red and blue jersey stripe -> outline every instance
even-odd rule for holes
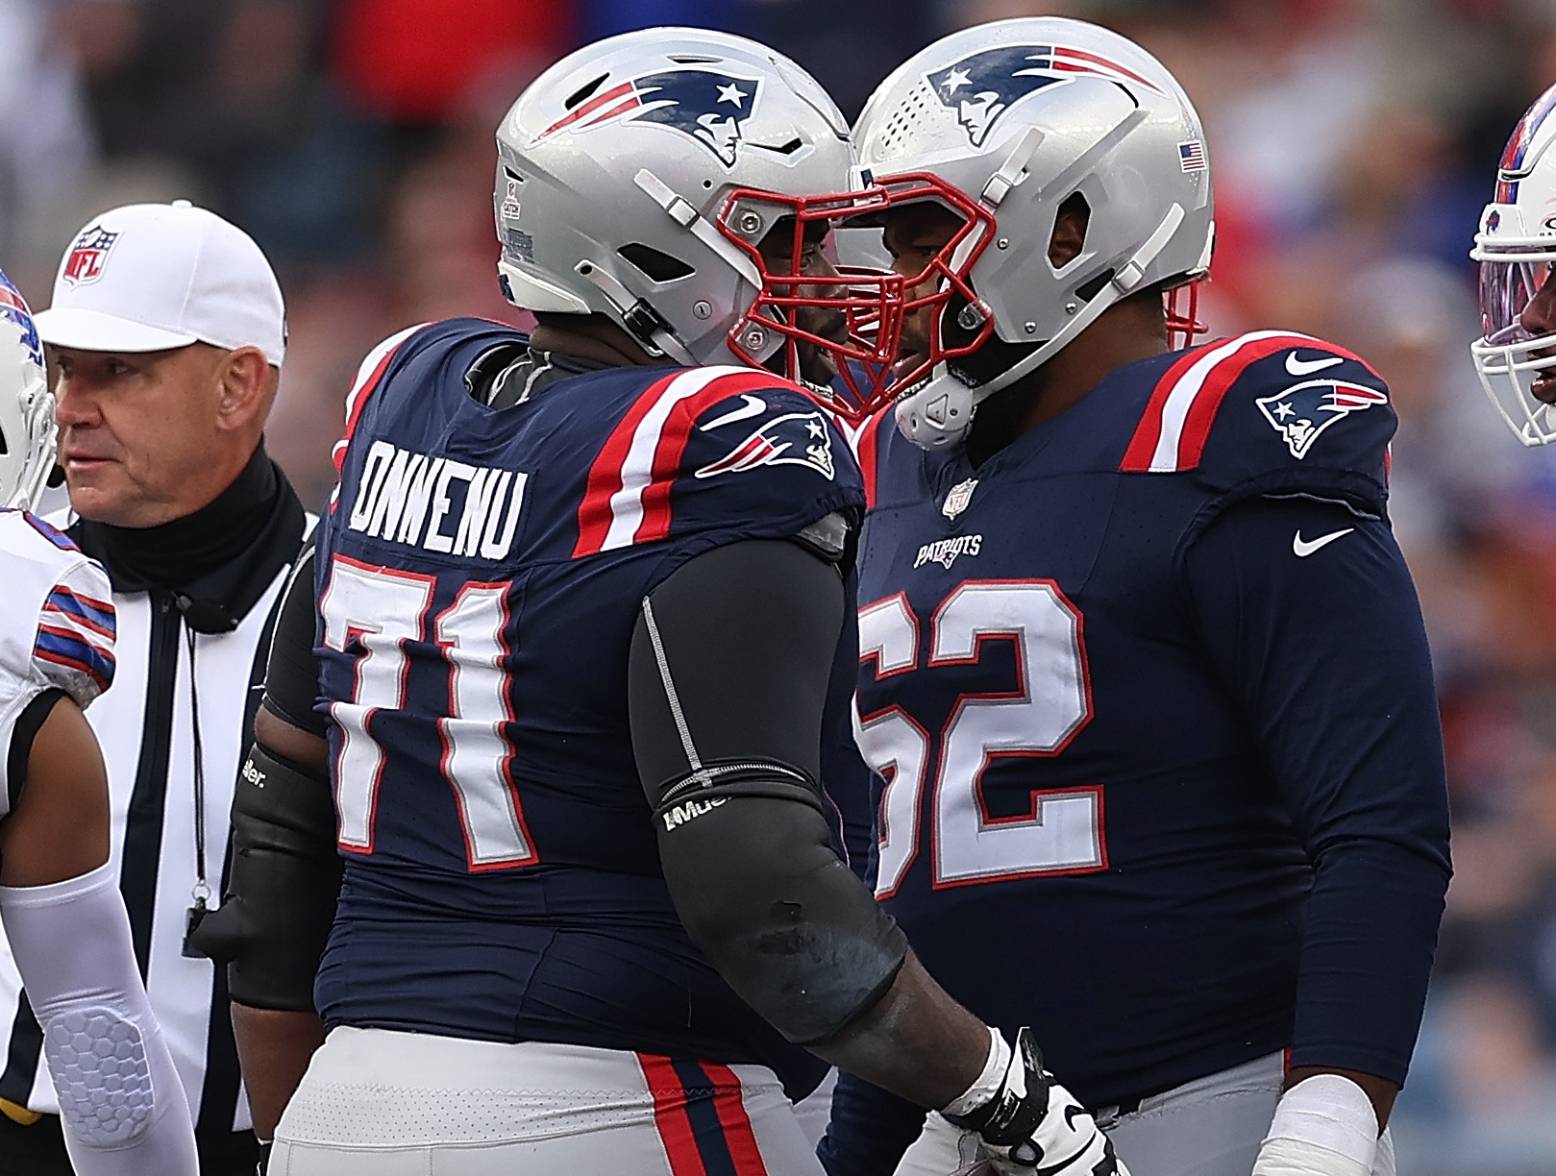
[[[60,584],[46,598],[40,617],[34,651],[35,658],[86,673],[102,692],[112,683],[115,666],[113,647],[115,636],[115,614],[111,603],[94,599]]]

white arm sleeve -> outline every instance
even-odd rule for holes
[[[68,1152],[78,1176],[199,1176],[189,1105],[160,1029],[152,1013],[136,965],[127,915],[110,865],[76,878],[41,887],[0,887],[0,918],[43,1034],[46,1062],[57,1091]]]

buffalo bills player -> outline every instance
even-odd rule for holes
[[[0,272],[0,504],[0,547],[6,580],[6,607],[0,619],[0,916],[44,1035],[46,1064],[59,1095],[60,1119],[71,1164],[81,1176],[129,1176],[150,1172],[195,1176],[197,1165],[191,1117],[167,1047],[147,1000],[132,948],[130,928],[109,857],[107,782],[98,745],[82,712],[113,680],[114,615],[106,574],[65,536],[25,511],[41,494],[55,459],[54,399],[47,387],[41,346],[27,304]],[[0,1172],[31,1172],[24,1133],[0,1150]],[[26,1108],[4,1106],[6,1117],[21,1122]]]
[[[316,545],[320,673],[314,685],[314,594],[300,575],[281,615],[254,752],[235,809],[234,896],[199,929],[205,944],[235,957],[230,978],[257,1126],[273,1122],[308,1054],[312,1000],[329,1030],[280,1119],[270,1167],[280,1174],[598,1172],[755,1176],[820,1170],[790,1107],[832,1061],[977,1128],[995,1153],[1054,1173],[1123,1174],[1094,1122],[1039,1065],[946,997],[917,963],[897,928],[836,854],[823,755],[829,721],[846,724],[856,656],[850,584],[854,529],[864,501],[857,468],[830,418],[793,383],[732,361],[794,363],[801,343],[824,350],[844,396],[894,355],[904,284],[895,274],[837,276],[818,254],[830,224],[858,207],[846,124],[820,86],[770,49],[720,33],[657,29],[589,46],[552,67],[521,96],[500,128],[496,205],[504,291],[539,317],[533,336],[469,318],[405,330],[371,354],[349,399],[338,491]],[[870,342],[830,343],[835,315],[871,327]],[[322,957],[306,932],[334,921]]]
[[[1515,128],[1500,162],[1494,199],[1486,205],[1471,255],[1479,264],[1483,335],[1470,346],[1484,389],[1514,434],[1527,446],[1556,441],[1556,422],[1547,406],[1556,401],[1556,201],[1556,86],[1551,87],[1531,105]]]
[[[1384,1126],[1414,1046],[1449,870],[1444,771],[1430,660],[1413,586],[1386,517],[1387,446],[1396,424],[1384,382],[1362,358],[1315,337],[1269,329],[1173,351],[1162,296],[1203,276],[1212,253],[1212,195],[1203,131],[1186,95],[1161,63],[1120,35],[1077,21],[1027,18],[966,30],[927,47],[881,84],[855,130],[862,161],[892,193],[883,236],[900,272],[916,277],[898,403],[862,430],[857,444],[870,507],[860,540],[859,741],[879,775],[877,892],[929,969],[972,1011],[1009,1031],[1031,1025],[1053,1070],[1097,1116],[1138,1176],[1360,1176],[1393,1168]],[[977,1140],[845,1075],[839,1084],[822,1158],[835,1175],[946,1172]],[[996,969],[972,944],[999,944]]]

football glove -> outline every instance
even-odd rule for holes
[[[992,1098],[967,1113],[944,1116],[955,1125],[979,1134],[991,1170],[999,1176],[1031,1176],[1040,1169],[1043,1176],[1129,1176],[1128,1169],[1115,1155],[1111,1141],[1099,1130],[1092,1115],[1044,1069],[1041,1055],[1030,1029],[1021,1029],[1001,1082]]]

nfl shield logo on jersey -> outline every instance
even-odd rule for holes
[[[1292,386],[1274,395],[1258,398],[1257,403],[1267,422],[1281,435],[1293,457],[1300,460],[1306,456],[1321,433],[1339,420],[1351,413],[1388,403],[1387,395],[1374,389],[1340,380],[1311,380]]]
[[[951,488],[948,494],[942,509],[944,515],[949,519],[954,519],[968,507],[973,493],[978,483],[977,479],[969,479]]]
[[[107,231],[95,225],[83,230],[72,247],[61,272],[61,278],[69,285],[74,286],[93,283],[100,278],[108,254],[117,240],[119,233]]]

